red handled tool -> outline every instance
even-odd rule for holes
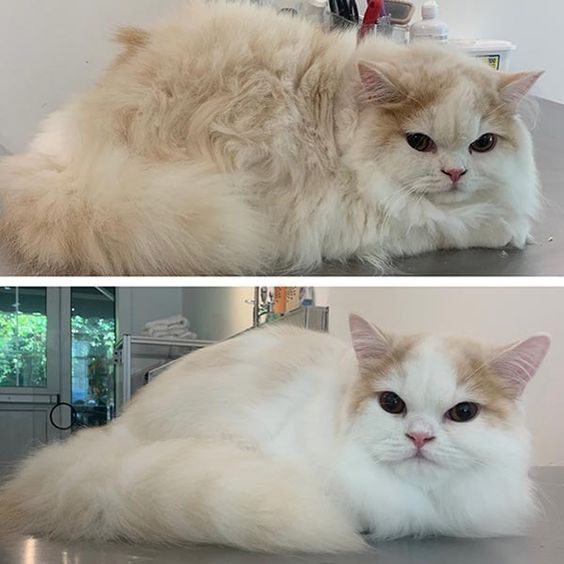
[[[384,0],[369,0],[366,10],[364,14],[363,21],[358,33],[358,41],[359,43],[376,24],[378,20],[385,10]]]

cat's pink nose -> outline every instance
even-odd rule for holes
[[[418,450],[420,450],[427,443],[435,439],[435,436],[429,433],[425,432],[412,432],[410,433],[406,433],[406,437],[408,437],[415,445]]]
[[[467,169],[462,169],[458,168],[460,169],[450,169],[446,170],[442,169],[442,172],[450,177],[453,183],[457,183],[460,179],[461,177],[467,173]]]

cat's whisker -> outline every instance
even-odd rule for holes
[[[401,186],[397,194],[390,194],[383,202],[383,208],[386,210],[381,222],[380,232],[380,236],[384,237],[389,224],[396,209],[401,202],[409,198],[417,192],[416,187],[405,186]]]

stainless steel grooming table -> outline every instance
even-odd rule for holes
[[[465,540],[461,539],[442,538],[423,540],[404,539],[377,545],[372,553],[347,555],[310,555],[302,556],[253,554],[230,549],[213,547],[193,548],[154,548],[124,544],[66,544],[24,537],[3,537],[0,531],[0,564],[58,564],[62,563],[99,564],[150,564],[370,564],[477,564],[561,564],[564,560],[564,467],[538,468],[534,472],[545,511],[541,519],[526,537],[513,538]]]

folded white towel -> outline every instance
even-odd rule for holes
[[[186,326],[178,325],[157,325],[152,327],[144,329],[145,333],[151,335],[154,333],[165,333],[173,331],[186,331],[190,329]]]
[[[156,331],[146,332],[145,334],[152,337],[157,338],[166,338],[191,339],[197,339],[197,334],[189,330],[183,329],[175,329],[177,330],[163,331]]]
[[[157,338],[164,338],[169,337],[183,339],[197,339],[197,335],[194,332],[190,331],[190,323],[188,319],[182,315],[178,315],[163,319],[157,320],[146,323],[143,332],[145,335]]]
[[[185,317],[181,315],[177,315],[168,318],[156,320],[149,322],[144,325],[146,330],[153,329],[164,330],[168,328],[182,328],[189,329],[190,325],[189,320]]]

